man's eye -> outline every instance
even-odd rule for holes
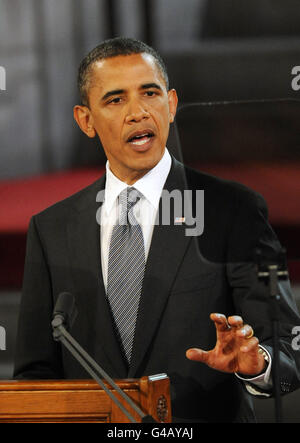
[[[120,97],[116,97],[112,99],[107,103],[111,104],[109,103],[116,104],[120,103],[121,99]]]
[[[155,91],[146,91],[146,95],[147,95],[151,97],[157,95]]]

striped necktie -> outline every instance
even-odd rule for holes
[[[134,206],[142,196],[136,189],[131,187],[126,189],[119,194],[119,218],[117,223],[113,229],[110,244],[108,263],[108,271],[107,296],[114,320],[114,324],[117,335],[126,357],[128,363],[130,363],[137,316],[143,281],[145,268],[145,253],[143,235],[141,228],[136,219],[133,213]]]

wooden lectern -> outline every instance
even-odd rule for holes
[[[0,423],[42,423],[53,423],[57,422],[70,423],[120,423],[129,422],[128,418],[112,401],[103,389],[93,380],[67,380],[45,381],[0,381]],[[130,398],[134,400],[143,412],[152,416],[158,423],[171,423],[171,411],[169,378],[164,374],[160,376],[144,377],[138,379],[119,380],[115,382]],[[116,391],[112,391],[137,421],[141,422],[140,416],[129,407]]]

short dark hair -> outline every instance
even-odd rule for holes
[[[102,59],[110,58],[122,55],[129,55],[143,53],[150,54],[154,58],[156,63],[162,74],[165,81],[167,90],[169,89],[169,83],[167,71],[165,64],[158,52],[143,42],[132,38],[116,37],[117,38],[109,39],[104,41],[91,51],[87,55],[80,64],[78,72],[78,85],[79,93],[82,104],[88,106],[89,102],[88,98],[89,78],[94,63]]]

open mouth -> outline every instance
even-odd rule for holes
[[[150,130],[145,130],[147,131],[138,131],[130,136],[127,141],[129,143],[133,144],[137,146],[141,146],[145,144],[153,137],[154,137],[154,133]]]

